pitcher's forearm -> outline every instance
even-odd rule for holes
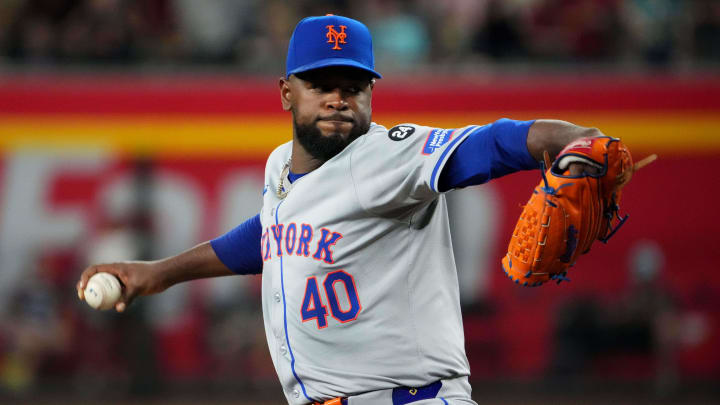
[[[232,275],[236,275],[222,263],[215,253],[210,242],[204,242],[175,256],[151,262],[151,264],[160,275],[163,289],[166,289],[173,285],[183,282],[197,279]]]
[[[119,312],[123,312],[136,297],[159,293],[176,284],[184,281],[235,274],[222,263],[215,253],[209,241],[205,242],[175,256],[155,261],[130,261],[92,265],[84,270],[76,286],[79,298],[84,299],[84,290],[88,284],[88,280],[96,273],[109,273],[118,279],[122,285],[121,299],[115,304],[115,309]]]
[[[596,128],[591,128],[579,126],[565,121],[557,120],[539,119],[534,122],[528,133],[527,142],[528,150],[535,160],[539,161],[543,159],[543,153],[546,149],[553,160],[557,155],[566,145],[579,138],[597,136],[603,134]]]

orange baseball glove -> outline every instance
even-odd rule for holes
[[[568,281],[567,272],[581,254],[587,253],[595,240],[605,243],[627,221],[628,215],[620,217],[618,213],[622,187],[628,183],[634,172],[656,159],[655,154],[634,165],[629,150],[619,139],[605,136],[578,139],[565,147],[551,166],[546,151],[541,183],[534,189],[532,196],[524,208],[512,235],[506,256],[502,260],[503,269],[515,283],[525,286],[537,286],[549,280]],[[582,163],[586,169],[583,173],[574,175],[569,171],[572,163]]]

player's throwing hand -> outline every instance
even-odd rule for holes
[[[92,265],[84,270],[76,286],[79,299],[85,300],[84,292],[90,278],[97,273],[102,272],[112,274],[121,282],[122,290],[121,298],[116,302],[115,307],[116,311],[123,312],[136,296],[141,295],[148,295],[160,292],[164,290],[159,272],[154,269],[151,262],[145,262],[129,261],[119,263]]]

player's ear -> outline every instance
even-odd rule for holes
[[[291,97],[292,95],[290,79],[283,78],[282,76],[279,80],[279,86],[282,106],[284,111],[290,111],[292,103],[291,102]]]

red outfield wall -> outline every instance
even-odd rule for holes
[[[486,295],[495,312],[466,323],[469,351],[475,374],[533,376],[545,371],[550,363],[553,327],[559,307],[575,296],[591,295],[611,304],[621,298],[628,285],[627,266],[629,251],[637,240],[656,240],[666,259],[661,279],[683,314],[702,323],[700,337],[678,349],[676,355],[682,370],[688,375],[717,376],[720,371],[720,351],[715,344],[720,337],[720,272],[712,255],[718,245],[720,182],[714,171],[720,164],[720,78],[536,77],[524,79],[454,78],[382,79],[374,92],[374,120],[387,126],[404,121],[444,127],[490,122],[502,116],[519,119],[556,118],[602,129],[606,134],[623,138],[637,158],[656,151],[661,156],[657,162],[635,176],[624,195],[622,211],[632,214],[628,223],[608,245],[597,244],[589,255],[582,258],[571,274],[571,284],[524,290],[507,281],[498,264],[520,207],[539,178],[537,173],[520,173],[494,182],[502,211],[494,266]],[[106,152],[112,164],[93,172],[58,173],[48,184],[47,205],[58,207],[69,205],[83,206],[92,227],[97,188],[127,169],[128,158],[139,155],[151,156],[159,169],[190,180],[202,200],[202,225],[195,235],[198,241],[214,236],[233,225],[223,223],[219,183],[236,172],[262,174],[265,154],[291,137],[289,116],[280,109],[276,80],[241,81],[230,78],[203,78],[71,77],[0,77],[0,168],[19,151],[35,150],[100,149]]]

